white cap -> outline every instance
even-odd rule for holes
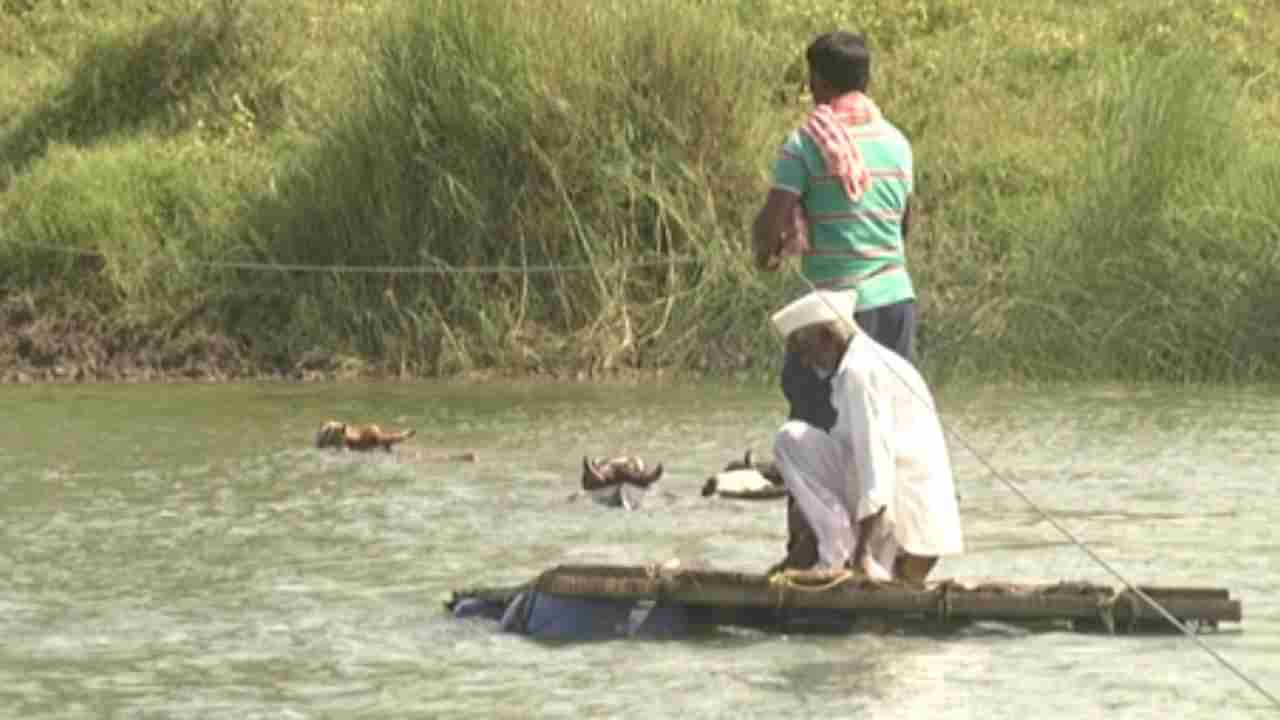
[[[840,321],[853,325],[853,316],[856,305],[857,295],[855,290],[815,290],[801,297],[773,314],[771,321],[774,327],[784,338],[797,329],[811,325]]]

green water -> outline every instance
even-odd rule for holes
[[[519,582],[558,562],[645,563],[670,559],[758,571],[782,556],[783,505],[703,499],[698,492],[705,477],[750,446],[766,455],[783,404],[773,387],[712,385],[611,386],[410,384],[349,386],[305,385],[0,387],[5,424],[0,447],[0,718],[81,718],[902,717],[943,718],[1248,717],[1274,714],[1265,701],[1185,638],[1029,633],[993,624],[944,638],[871,633],[834,637],[791,637],[736,630],[688,641],[622,641],[553,648],[496,631],[492,622],[450,620],[440,603],[454,587]],[[1244,602],[1245,621],[1204,639],[1272,692],[1280,691],[1279,590],[1280,443],[1275,442],[1280,393],[1270,389],[1007,388],[942,390],[969,553],[942,563],[937,574],[1112,580],[993,476],[978,455],[1137,582],[1226,586]],[[581,456],[626,451],[666,465],[665,492],[634,514],[566,500],[577,482]],[[314,430],[329,417],[417,428],[419,434],[395,457],[330,454],[310,449]],[[475,464],[429,462],[426,451],[478,451]]]

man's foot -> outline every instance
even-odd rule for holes
[[[894,579],[892,573],[886,569],[868,552],[856,565],[855,569],[860,572],[868,580],[878,583],[885,583],[890,582]]]

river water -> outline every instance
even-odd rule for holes
[[[783,554],[783,505],[701,498],[703,479],[750,446],[766,455],[783,406],[771,385],[425,384],[0,387],[5,428],[0,435],[0,718],[92,718],[919,717],[923,718],[1248,717],[1274,714],[1275,708],[1186,637],[1034,633],[993,624],[943,636],[879,632],[815,638],[730,629],[695,639],[550,646],[498,632],[490,621],[450,619],[441,606],[452,588],[521,582],[560,562],[650,563],[668,559],[759,572]],[[1279,441],[1280,389],[1086,387],[943,388],[938,397],[950,430],[968,553],[942,562],[936,575],[1113,581],[1003,484],[1014,483],[1135,582],[1224,586],[1243,601],[1245,620],[1202,639],[1272,693],[1280,691]],[[633,514],[566,500],[578,481],[581,457],[627,451],[665,464],[664,493]],[[324,453],[310,448],[315,429],[329,417],[417,428],[419,434],[395,456]],[[477,463],[435,462],[429,452],[477,450]]]

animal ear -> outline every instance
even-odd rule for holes
[[[751,449],[746,449],[744,457],[744,464],[747,468],[751,468],[753,465],[753,454]]]
[[[774,485],[780,486],[785,484],[783,477],[775,461],[770,461],[763,464],[759,472]]]
[[[663,473],[663,467],[661,463],[658,463],[655,467],[647,476],[650,482],[655,482],[660,479]]]

